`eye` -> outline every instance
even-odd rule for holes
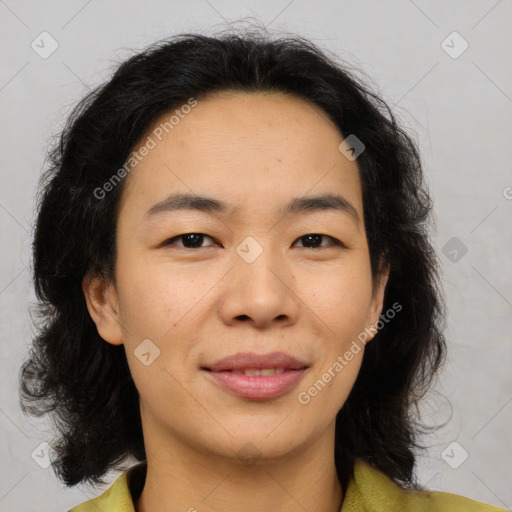
[[[188,233],[179,235],[167,240],[164,245],[177,245],[185,248],[189,248],[193,249],[197,248],[201,248],[202,243],[206,237],[207,238],[213,240],[213,238],[207,235],[200,233]],[[182,244],[175,244],[174,241],[178,240],[182,242]]]
[[[296,239],[302,243],[302,247],[309,249],[327,248],[332,246],[347,247],[343,242],[328,235],[311,233]],[[202,233],[187,233],[185,234],[181,234],[167,240],[163,245],[175,245],[190,249],[197,249],[207,247],[202,245],[205,239],[215,240],[213,238]],[[331,241],[329,245],[322,245],[323,240]],[[175,241],[182,242],[180,243],[175,243]]]
[[[302,241],[303,246],[307,246],[305,248],[313,249],[320,248],[326,248],[330,246],[321,246],[322,238],[331,240],[331,246],[336,246],[347,247],[344,243],[328,235],[312,233],[313,234],[308,234],[296,239]]]

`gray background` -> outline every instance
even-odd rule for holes
[[[175,33],[189,31],[213,32],[230,27],[227,23],[247,16],[274,31],[298,32],[367,72],[399,118],[419,142],[435,207],[436,227],[433,237],[443,263],[443,280],[449,312],[446,332],[449,344],[449,360],[445,370],[423,407],[426,422],[448,422],[433,436],[423,440],[430,447],[426,456],[419,459],[418,476],[426,486],[512,509],[512,371],[512,229],[512,146],[511,142],[512,86],[510,50],[512,46],[512,1],[506,0],[451,2],[427,1],[248,1],[128,2],[91,0],[58,2],[0,0],[0,102],[2,114],[0,126],[0,291],[1,425],[0,511],[62,511],[99,493],[103,488],[64,488],[51,470],[40,467],[47,459],[46,441],[51,441],[50,422],[25,417],[18,406],[17,383],[19,368],[31,339],[30,308],[34,301],[30,278],[31,227],[34,219],[34,193],[49,138],[59,130],[71,106],[91,87],[109,78],[111,66],[128,56],[129,51]],[[44,60],[30,45],[45,30],[59,43],[56,51]],[[447,37],[456,30],[470,46],[458,57],[465,42],[456,36]],[[119,474],[111,473],[109,483]]]

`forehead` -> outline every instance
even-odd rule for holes
[[[235,91],[220,91],[198,100],[194,107],[182,109],[178,107],[159,117],[145,134],[133,151],[141,153],[144,145],[151,147],[129,173],[122,201],[122,209],[127,205],[141,209],[163,200],[173,191],[233,199],[230,203],[238,211],[246,205],[261,209],[271,202],[287,203],[290,197],[329,192],[343,193],[358,210],[362,209],[358,168],[356,163],[347,159],[338,148],[344,137],[322,109],[306,100],[282,93],[247,93]]]

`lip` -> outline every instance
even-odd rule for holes
[[[238,353],[223,359],[208,367],[201,368],[207,377],[227,391],[239,397],[256,400],[262,400],[275,398],[284,394],[294,387],[302,378],[309,368],[305,363],[290,355],[280,352],[275,352],[263,355],[252,353]],[[247,369],[264,369],[266,368],[284,368],[283,373],[266,376],[262,375],[249,376],[242,374],[233,373],[233,371],[243,371]]]
[[[297,370],[286,370],[282,373],[269,376],[247,376],[243,374],[236,374],[229,371],[216,372],[210,371],[205,371],[206,376],[225,389],[238,397],[256,400],[266,400],[278,397],[284,394],[293,388],[302,378],[309,369],[299,369]]]
[[[215,372],[219,372],[228,370],[243,371],[248,369],[283,368],[286,370],[297,370],[307,368],[307,364],[290,355],[283,352],[276,352],[260,355],[253,352],[237,353],[229,356],[218,361],[213,364],[203,368]]]

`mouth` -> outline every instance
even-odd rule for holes
[[[287,370],[297,370],[309,367],[305,362],[289,354],[282,352],[274,352],[266,354],[257,354],[253,352],[237,353],[226,357],[210,365],[203,367],[202,369],[215,372],[230,371],[234,372],[257,371],[280,373]]]
[[[221,370],[221,372],[228,372],[239,375],[254,376],[270,376],[283,373],[286,371],[293,371],[301,369],[296,369],[280,367],[278,368],[264,368],[260,369],[256,368],[249,368],[242,370]],[[203,368],[207,371],[212,371],[211,369]],[[305,369],[306,367],[302,368]]]
[[[309,368],[307,364],[290,355],[280,352],[276,352],[266,355],[259,355],[252,353],[239,353],[221,360],[207,367],[200,368],[208,379],[217,385],[224,391],[242,398],[257,400],[266,400],[278,397],[290,391],[303,377]]]

